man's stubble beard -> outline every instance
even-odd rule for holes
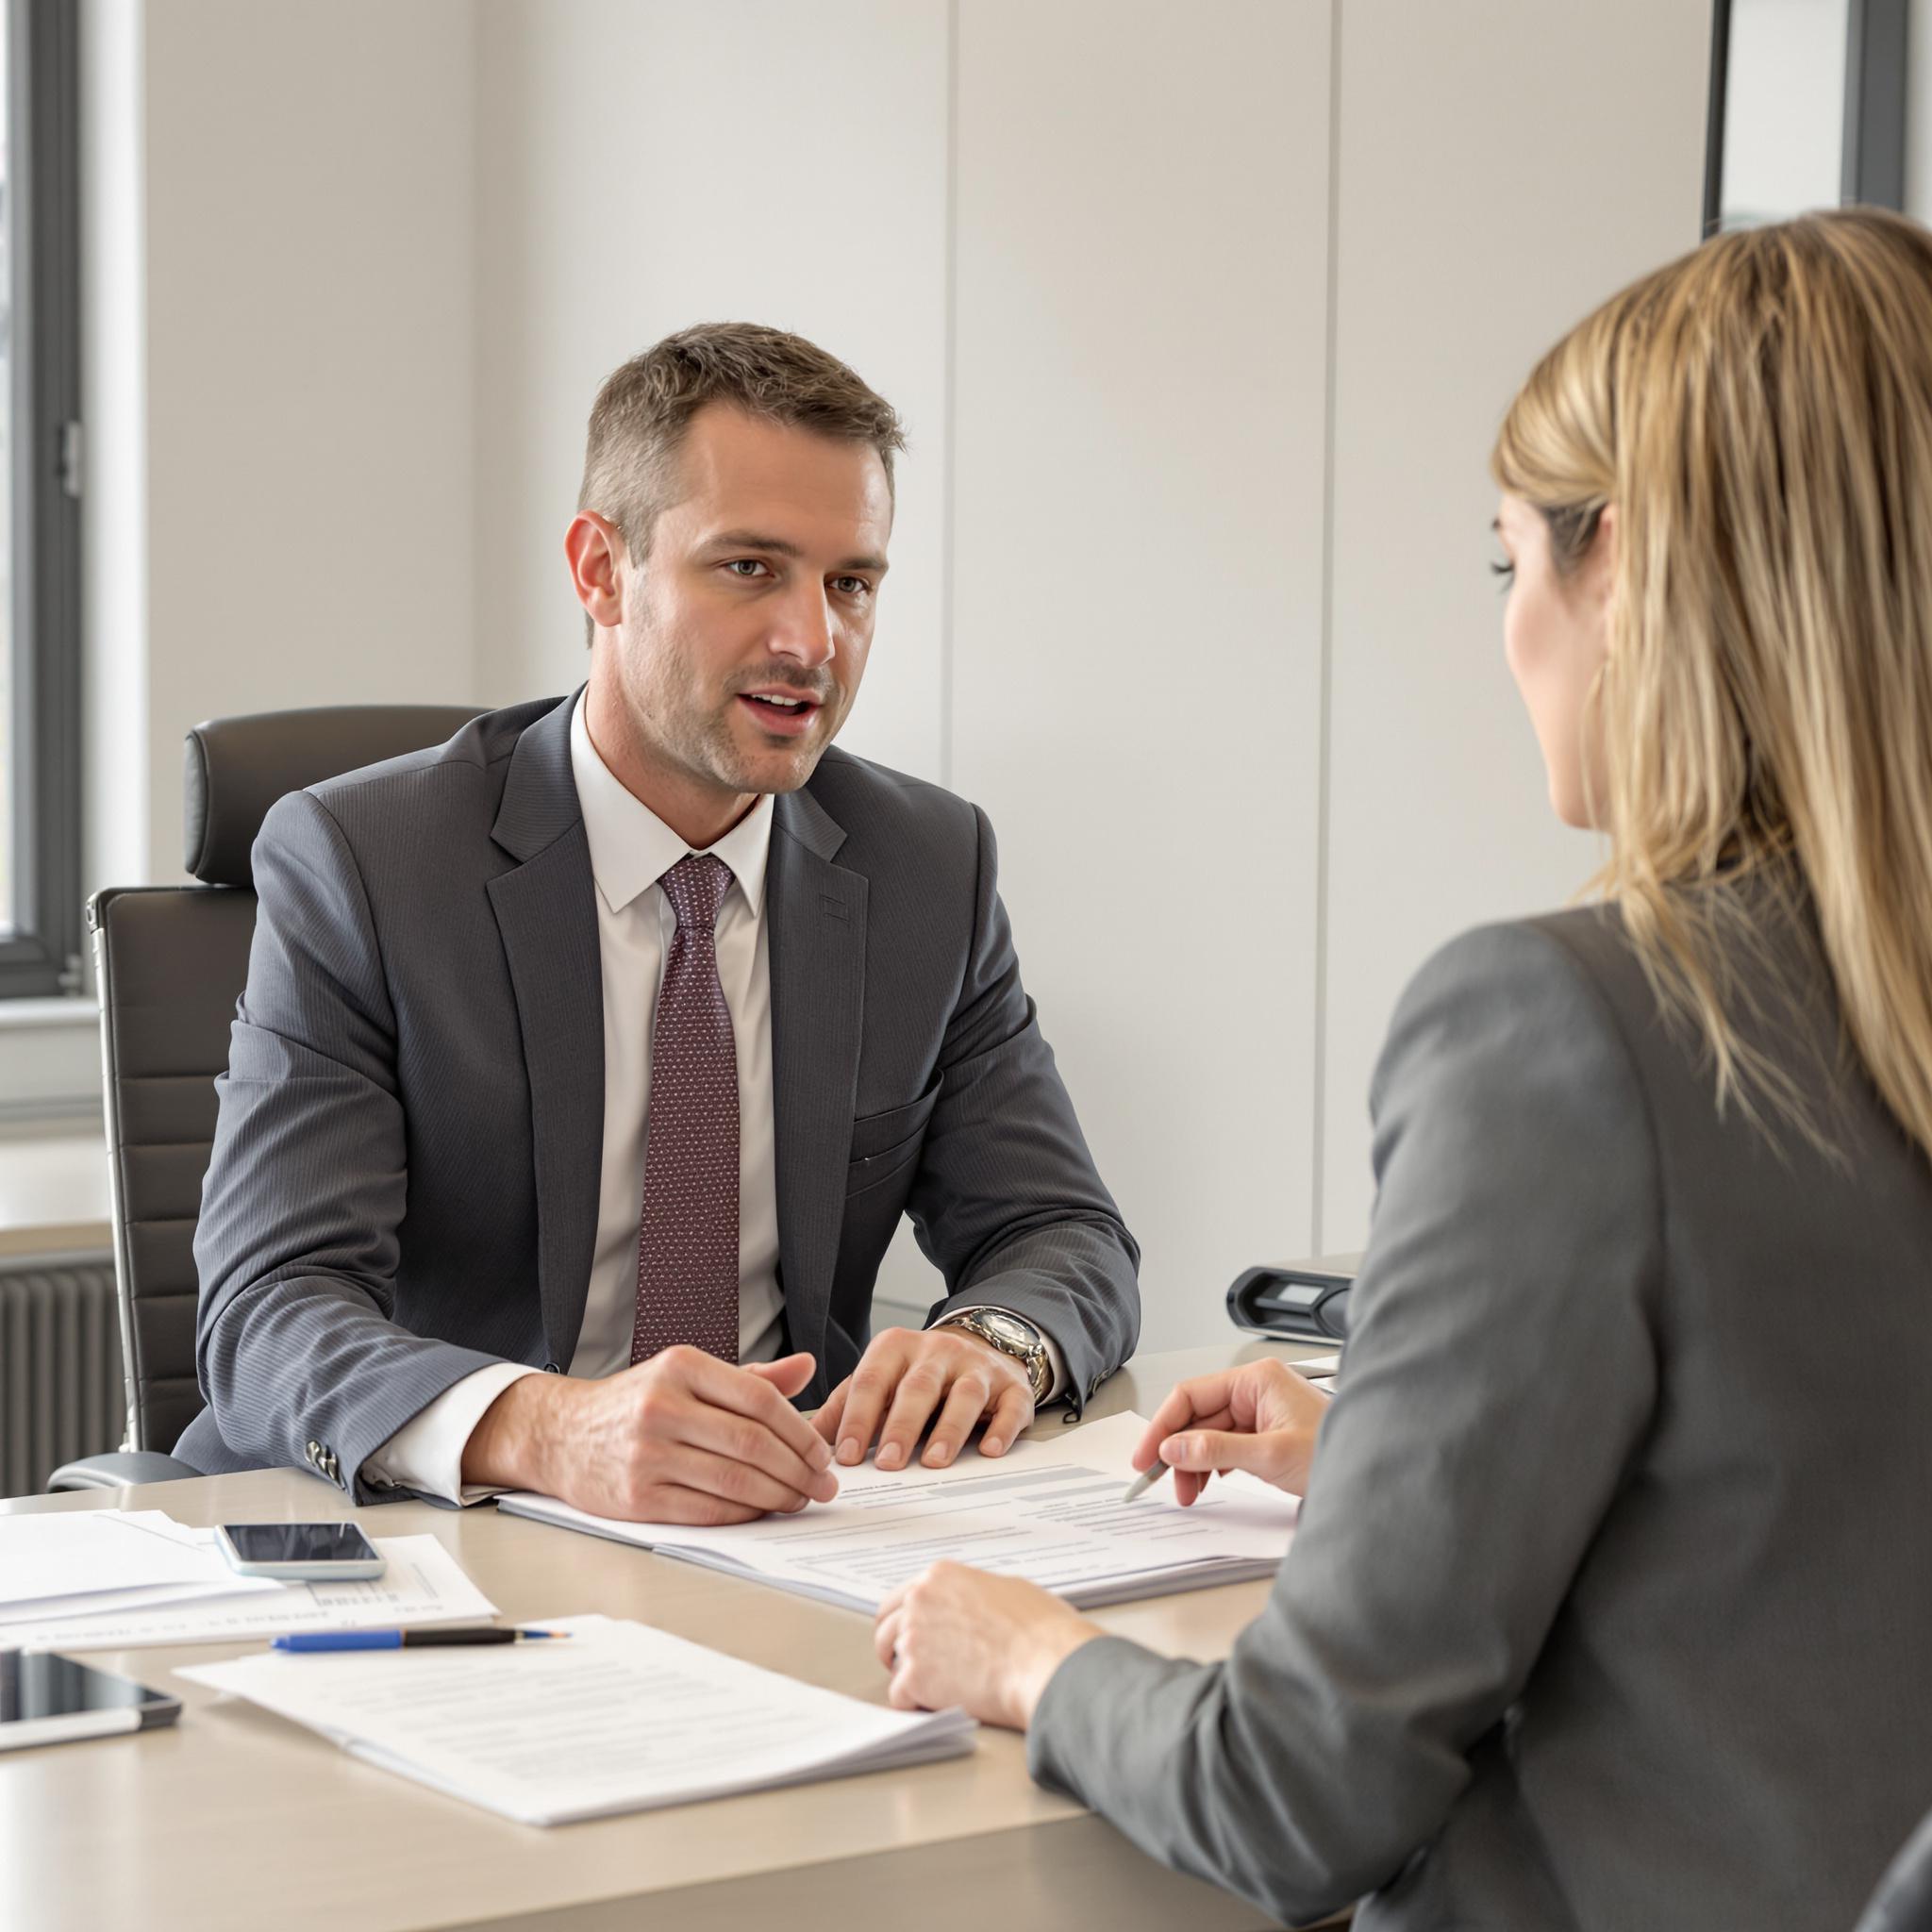
[[[693,654],[676,638],[642,644],[657,673],[641,681],[639,727],[656,741],[653,748],[691,776],[734,793],[778,793],[798,790],[808,783],[849,710],[849,695],[834,683],[777,663],[736,675],[715,708],[707,708],[708,695],[693,669]],[[823,707],[810,744],[791,752],[778,744],[754,764],[745,758],[733,736],[738,691],[773,683],[782,684],[822,699]],[[784,761],[783,781],[772,782],[773,760]],[[822,720],[837,710],[829,731]]]

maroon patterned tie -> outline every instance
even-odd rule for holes
[[[675,1343],[691,1344],[733,1363],[738,1359],[740,1221],[740,1108],[733,1026],[721,987],[714,947],[714,920],[733,875],[721,858],[689,854],[658,881],[677,917],[658,1000],[652,1050],[636,1310],[631,1355],[633,1365]]]

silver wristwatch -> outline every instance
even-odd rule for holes
[[[997,1350],[1020,1362],[1026,1372],[1036,1406],[1045,1399],[1052,1378],[1051,1357],[1041,1334],[1030,1323],[999,1309],[975,1308],[946,1316],[933,1325],[937,1328],[955,1327],[969,1331]]]

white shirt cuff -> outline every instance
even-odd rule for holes
[[[507,1388],[523,1376],[542,1372],[526,1365],[504,1362],[473,1372],[449,1387],[362,1462],[360,1474],[373,1483],[412,1489],[466,1507],[504,1492],[500,1488],[462,1484],[460,1473],[464,1449],[482,1416]]]
[[[971,1306],[948,1310],[944,1320],[953,1321],[965,1314],[981,1311],[1001,1313],[1013,1320],[1021,1322],[1040,1335],[1048,1357],[1050,1373],[1047,1389],[1035,1407],[1042,1407],[1057,1400],[1064,1391],[1067,1380],[1063,1357],[1058,1344],[1032,1318],[998,1305],[987,1304]]]

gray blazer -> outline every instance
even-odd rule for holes
[[[568,1366],[579,1333],[597,1219],[603,1113],[602,987],[592,877],[569,754],[570,700],[546,700],[479,717],[446,743],[285,796],[268,814],[253,853],[259,907],[246,990],[238,1008],[198,1228],[198,1374],[208,1402],[175,1451],[204,1472],[306,1463],[362,1502],[379,1498],[358,1475],[364,1459],[456,1380],[493,1360]],[[779,1268],[790,1342],[819,1359],[805,1403],[820,1401],[862,1354],[877,1267],[904,1212],[945,1281],[941,1302],[993,1301],[1031,1319],[1061,1347],[1075,1405],[1131,1351],[1138,1331],[1137,1251],[1095,1170],[1019,975],[985,816],[950,793],[830,750],[807,789],[776,799],[768,877]]]
[[[1711,1075],[1681,1026],[1666,1024],[1615,913],[1594,908],[1468,934],[1426,965],[1402,999],[1373,1090],[1378,1198],[1337,1398],[1323,1428],[1301,1528],[1264,1610],[1222,1667],[1166,1660],[1111,1637],[1081,1648],[1051,1680],[1029,1740],[1035,1775],[1091,1803],[1153,1855],[1295,1921],[1374,1891],[1358,1927],[1824,1932],[1848,1926],[1932,1797],[1932,1169],[1840,1050],[1836,1011],[1811,945],[1787,925],[1772,942],[1792,1001],[1740,961],[1764,1011],[1750,1032],[1792,1073],[1846,1158],[1835,1164],[1788,1130],[1774,1148],[1734,1111],[1719,1117]]]

